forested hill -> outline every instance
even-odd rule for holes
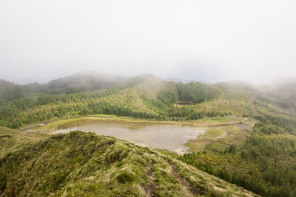
[[[19,85],[15,84],[14,83],[3,80],[0,79],[0,105],[6,102],[18,99],[24,97],[29,90]]]
[[[83,91],[92,91],[102,89],[110,88],[115,86],[127,80],[127,78],[123,77],[109,75],[95,72],[92,72],[88,71],[90,72],[85,72],[77,73],[67,77],[61,78],[51,81],[46,84],[32,83],[25,86],[35,91],[38,91],[52,93],[71,93]]]
[[[111,87],[100,90],[88,91],[77,91],[77,89],[72,93],[61,93],[62,89],[69,86],[59,86],[63,87],[60,91],[44,92],[35,91],[34,95],[8,102],[4,105],[0,106],[0,125],[12,128],[17,128],[31,123],[40,122],[56,118],[67,117],[73,117],[98,114],[108,114],[140,118],[162,120],[194,120],[206,117],[213,117],[230,115],[243,116],[253,116],[250,99],[255,93],[255,90],[247,90],[243,88],[233,87],[220,87],[217,85],[211,85],[198,82],[193,82],[186,84],[166,81],[149,74],[145,74],[137,77],[126,79]]]
[[[276,106],[283,109],[284,111],[296,114],[296,101],[295,103],[296,97],[296,80],[288,80],[290,81],[280,82],[272,85],[266,86],[265,86],[263,90],[260,98],[266,102],[267,102]]]
[[[98,136],[90,133],[74,132],[49,136],[42,136],[37,133],[23,133],[7,129],[0,127],[0,133],[1,151],[7,151],[0,155],[0,195],[7,196],[189,196],[255,196],[253,193],[189,166],[177,160],[164,155],[156,151],[134,145],[134,144],[111,137]],[[16,145],[13,150],[10,145],[10,139],[14,139]]]

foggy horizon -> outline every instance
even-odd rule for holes
[[[277,79],[296,78],[296,72],[296,15],[295,11],[296,2],[290,0],[278,1],[254,1],[240,2],[231,0],[221,1],[137,1],[133,0],[125,1],[43,1],[0,1],[0,78],[20,84],[24,84],[38,82],[43,83],[79,72],[92,71],[107,74],[130,77],[148,73],[155,75],[163,79],[175,78],[181,80],[191,80],[208,82],[212,83],[224,81],[242,81],[252,83],[267,83]]]
[[[115,74],[97,71],[95,70],[82,70],[77,72],[68,74],[69,75],[59,75],[61,76],[56,75],[56,77],[50,77],[49,79],[45,80],[36,81],[22,82],[17,82],[9,80],[2,78],[0,78],[0,80],[3,79],[7,81],[12,82],[19,85],[27,85],[36,83],[41,84],[46,84],[53,81],[60,79],[77,75],[84,75],[88,76],[95,75],[99,75],[97,76],[103,75],[112,77],[113,76],[118,77],[131,78],[140,76],[148,74],[148,75],[152,75],[163,80],[170,81],[186,83],[193,82],[201,82],[209,84],[214,84],[222,82],[231,83],[246,83],[251,85],[255,87],[264,87],[267,85],[277,85],[282,84],[295,83],[296,81],[295,77],[282,77],[274,78],[271,80],[267,81],[263,81],[257,82],[245,80],[235,79],[229,79],[217,81],[218,80],[197,79],[192,78],[172,77],[164,77],[151,73],[145,72],[147,73],[141,73],[133,75],[125,75]]]

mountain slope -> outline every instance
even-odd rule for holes
[[[19,132],[15,130],[3,127],[0,126],[0,159],[2,159],[6,155],[11,152],[21,149],[25,146],[36,142],[40,140],[41,139],[48,137],[48,135],[40,133],[32,132]]]
[[[54,135],[46,139],[9,154],[0,160],[0,191],[3,196],[96,196],[201,196],[233,195],[238,196],[253,196],[252,193],[222,180],[207,174],[176,160],[145,148],[111,137],[98,136],[92,133],[73,132],[66,134]]]
[[[14,83],[3,80],[0,79],[0,105],[4,103],[9,101],[18,99],[25,96],[28,90],[23,87],[19,85],[15,84]]]
[[[296,97],[296,81],[294,80],[289,80],[291,81],[280,82],[276,84],[271,85],[264,87],[264,91],[263,89],[262,92],[258,97],[258,99],[266,103],[269,106],[261,106],[265,112],[270,113],[272,113],[278,115],[288,115],[288,113],[293,116],[295,117],[296,115],[296,105],[295,101]]]
[[[51,94],[40,93],[33,96],[15,100],[6,105],[0,107],[0,125],[11,128],[18,128],[31,123],[34,123],[56,118],[67,117],[73,117],[97,114],[108,114],[141,118],[163,120],[194,120],[201,119],[205,117],[212,117],[232,115],[241,116],[253,116],[251,100],[256,91],[243,88],[217,85],[206,85],[201,83],[181,84],[165,81],[149,74],[145,74],[137,77],[131,78],[121,82],[114,87],[106,89],[87,92],[77,92],[69,94],[63,94],[51,92]],[[193,99],[197,98],[198,103]],[[181,101],[185,97],[185,101]]]
[[[77,73],[67,77],[57,79],[49,82],[50,83],[44,84],[37,84],[39,83],[29,84],[25,86],[36,91],[45,91],[53,93],[69,93],[83,91],[90,91],[109,88],[119,84],[126,80],[127,78],[109,75],[104,74],[95,72],[80,72],[82,73]]]

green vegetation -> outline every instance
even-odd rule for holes
[[[27,145],[32,144],[46,137],[47,137],[47,135],[42,133],[30,132],[19,132],[12,129],[10,129],[3,127],[0,126],[0,159],[4,157],[7,154],[11,152],[22,148]]]
[[[294,134],[296,133],[296,109],[295,98],[296,94],[295,83],[289,84],[281,84],[274,88],[266,92],[262,93],[257,96],[255,101],[257,109],[262,116],[256,117],[263,122],[269,122],[282,128],[286,129],[289,133]]]
[[[262,102],[264,99],[260,96],[256,101],[256,106],[258,106],[258,111],[264,116],[255,117],[258,119],[263,122],[268,122],[283,128],[287,130],[289,133],[294,134],[296,133],[296,124],[295,113],[286,113],[284,108],[282,108],[277,105],[270,103],[266,102],[268,101]]]
[[[174,94],[168,91],[160,91],[157,96],[157,98],[165,104],[169,105],[173,105],[176,101],[176,99]]]
[[[44,86],[31,84],[26,88],[4,81],[0,81],[0,125],[5,127],[0,127],[0,188],[5,196],[45,195],[62,196],[82,195],[95,196],[99,193],[105,196],[189,196],[199,195],[210,196],[253,195],[244,190],[186,165],[182,161],[199,169],[264,196],[296,196],[296,178],[296,125],[295,84],[281,86],[262,93],[246,83],[220,83],[212,85],[194,82],[186,84],[165,81],[151,75],[143,75],[128,79],[110,78],[92,82],[92,79],[84,81],[85,77],[72,77],[54,81]],[[177,156],[164,150],[153,151],[113,138],[75,132],[70,134],[49,136],[38,132],[21,132],[7,128],[21,129],[35,128],[41,122],[49,124],[37,128],[44,133],[58,124],[80,119],[86,116],[130,117],[160,121],[186,121],[207,129],[206,133],[185,143],[193,153]]]
[[[0,105],[12,100],[15,100],[24,97],[28,91],[27,89],[13,83],[3,80],[0,79]]]
[[[41,84],[35,83],[26,85],[26,87],[34,91],[47,93],[52,94],[73,93],[77,92],[92,91],[96,90],[109,88],[114,87],[128,79],[122,77],[106,75],[101,73],[92,72],[88,72],[82,73],[84,72],[80,73],[77,73],[71,76],[66,77],[58,79],[51,81],[47,84]]]
[[[245,133],[246,139],[238,143],[234,139],[227,142],[226,138],[219,139],[220,144],[213,146],[213,142],[212,144],[200,147],[202,143],[199,143],[199,148],[195,150],[205,150],[202,152],[190,153],[180,157],[179,159],[200,169],[228,181],[236,184],[263,196],[295,196],[296,176],[296,168],[295,164],[296,160],[296,148],[295,144],[296,140],[295,134],[296,124],[294,107],[295,103],[293,99],[295,95],[295,91],[290,91],[294,88],[281,87],[275,91],[272,91],[258,95],[255,100],[256,107],[260,115],[256,117],[260,122],[256,123],[252,129],[251,133]],[[206,140],[213,140],[221,135],[217,129],[209,130],[209,134],[214,136],[199,136],[197,140],[188,142],[191,147],[195,148],[194,143],[202,142]],[[246,87],[241,89],[250,89],[250,87]],[[231,133],[233,133],[232,129],[228,129]]]
[[[191,82],[187,84],[179,83],[178,84],[178,88],[179,98],[181,101],[185,101],[193,103],[199,103],[212,100],[218,97],[219,93],[219,89],[215,88],[215,87],[198,82]]]
[[[4,196],[98,196],[194,196],[198,195],[209,196],[213,196],[230,194],[238,196],[253,196],[252,193],[193,168],[179,161],[147,148],[143,148],[115,138],[100,136],[91,133],[71,132],[72,133],[54,135],[26,145],[21,149],[17,149],[11,152],[0,159],[0,193]],[[9,134],[18,139],[19,132]]]
[[[232,114],[241,116],[245,115],[252,116],[251,106],[249,100],[254,92],[244,92],[234,89],[228,90],[220,89],[212,85],[198,84],[193,83],[188,85],[171,82],[167,82],[150,75],[144,75],[126,81],[114,88],[87,92],[77,92],[69,94],[52,94],[38,93],[12,101],[7,102],[0,107],[0,125],[11,128],[18,128],[30,124],[57,118],[68,117],[74,117],[98,114],[106,114],[146,119],[167,120],[194,120],[201,119],[205,117],[212,117],[223,116]],[[178,99],[179,103],[182,97],[192,92],[191,88],[199,92],[199,96],[209,101],[197,104],[182,106],[184,105],[172,104]],[[205,91],[208,87],[211,91]]]
[[[252,132],[241,145],[231,145],[223,151],[208,152],[210,151],[186,154],[178,159],[192,165],[207,172],[223,179],[241,186],[263,196],[293,196],[296,192],[296,183],[295,179],[296,175],[296,154],[296,137],[285,132],[284,129],[274,125],[266,123],[257,123],[254,127]]]

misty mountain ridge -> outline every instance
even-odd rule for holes
[[[10,98],[21,98],[30,95],[42,93],[59,94],[67,93],[68,94],[79,92],[83,92],[99,90],[124,90],[121,94],[115,95],[123,98],[124,101],[129,96],[133,95],[134,98],[138,98],[142,103],[142,98],[145,97],[156,100],[160,91],[167,91],[173,93],[177,99],[185,100],[184,98],[179,96],[178,90],[181,86],[181,84],[186,84],[189,86],[199,86],[198,91],[202,94],[209,92],[214,88],[216,92],[225,92],[221,95],[226,95],[228,91],[246,91],[257,92],[257,95],[267,96],[268,101],[293,113],[296,111],[295,99],[296,95],[295,81],[291,80],[281,82],[268,85],[263,88],[257,87],[254,86],[245,82],[238,81],[222,82],[214,84],[208,84],[201,82],[195,83],[197,82],[177,82],[165,80],[151,74],[144,74],[134,77],[125,77],[109,75],[92,71],[74,73],[73,75],[56,79],[45,84],[34,83],[22,86],[2,80],[0,84],[0,91],[4,92],[0,96],[0,104],[4,102],[14,100]],[[204,101],[203,95],[201,98],[192,100]],[[189,94],[187,100],[193,99]],[[216,94],[215,98],[222,97],[218,94]],[[128,89],[133,87],[133,89]]]
[[[123,77],[115,76],[92,71],[84,71],[86,72],[81,72],[73,74],[73,75],[61,78],[56,79],[51,81],[46,84],[40,84],[38,83],[28,84],[24,86],[27,87],[33,90],[38,91],[64,92],[68,93],[80,91],[90,91],[108,88],[110,88],[126,80],[128,78]]]
[[[11,82],[4,80],[0,79],[0,105],[3,103],[20,98],[26,95],[29,91],[29,90],[21,86]]]
[[[68,93],[84,91],[89,91],[112,88],[123,84],[128,85],[135,84],[143,82],[147,80],[154,81],[164,81],[174,83],[182,83],[186,84],[192,82],[200,82],[206,84],[211,84],[221,88],[241,88],[251,90],[258,90],[262,92],[281,94],[290,96],[295,97],[296,89],[296,80],[288,79],[290,80],[278,80],[273,83],[262,86],[256,86],[246,82],[242,81],[227,81],[215,83],[211,83],[204,80],[198,81],[182,79],[173,78],[169,78],[163,79],[152,74],[147,73],[133,77],[125,77],[113,75],[105,74],[100,72],[92,71],[81,71],[83,72],[78,72],[66,77],[58,78],[48,82],[49,83],[42,84],[38,82],[20,85],[0,79],[0,83],[3,90],[4,86],[10,87],[15,86],[14,89],[24,89],[21,91],[26,91],[30,90],[34,91],[58,93]],[[7,85],[9,83],[12,85]]]

